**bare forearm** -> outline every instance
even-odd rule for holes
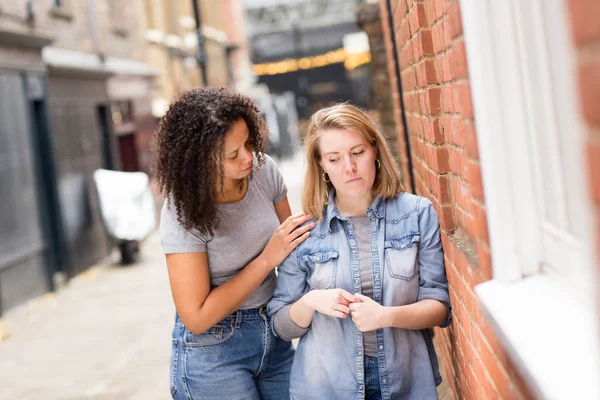
[[[302,328],[306,328],[310,326],[315,312],[315,310],[310,304],[312,292],[308,292],[301,298],[290,306],[289,313],[290,313],[290,317],[295,324]]]
[[[430,328],[441,325],[445,320],[447,316],[447,308],[442,302],[431,299],[425,299],[406,306],[386,307],[384,317],[384,325],[388,327],[392,327],[415,330]]]
[[[272,269],[272,268],[263,258],[259,257],[245,267],[234,277],[225,283],[211,290],[203,304],[192,313],[188,313],[188,315],[186,327],[192,332],[198,334],[203,332],[239,308],[252,294],[261,284]]]

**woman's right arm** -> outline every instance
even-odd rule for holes
[[[303,213],[294,215],[288,218],[279,226],[262,253],[245,267],[234,277],[225,283],[211,290],[207,254],[203,252],[167,254],[166,258],[172,294],[177,311],[185,327],[194,334],[202,333],[240,307],[260,285],[269,273],[273,269],[299,244],[309,236],[309,230],[313,227],[310,223],[303,227],[295,229],[311,217]]]

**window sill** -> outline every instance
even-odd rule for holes
[[[67,9],[63,7],[54,6],[49,9],[49,14],[53,17],[61,19],[68,21],[70,21],[74,18],[72,12]]]
[[[539,398],[556,399],[600,399],[600,385],[598,379],[600,375],[599,345],[597,338],[600,330],[597,323],[598,315],[592,307],[586,308],[567,294],[554,277],[541,274],[514,282],[502,282],[494,280],[480,284],[475,289],[483,311],[499,339],[505,347],[509,355],[532,390]]]

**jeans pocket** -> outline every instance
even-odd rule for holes
[[[212,346],[224,343],[231,339],[235,333],[235,329],[232,321],[226,320],[218,323],[204,332],[198,334],[194,334],[186,329],[184,336],[184,346],[189,347],[203,347]]]
[[[336,251],[320,251],[301,256],[303,260],[310,266],[310,275],[308,279],[308,283],[312,289],[329,289],[334,288],[336,283],[335,280],[339,253]]]
[[[174,398],[177,391],[177,386],[178,364],[178,343],[177,339],[173,338],[172,341],[171,359],[170,364],[170,389],[171,397]]]
[[[418,233],[404,237],[385,241],[385,261],[388,269],[392,277],[406,281],[411,281],[418,273],[418,244],[420,240]]]

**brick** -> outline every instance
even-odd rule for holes
[[[452,39],[462,34],[462,27],[460,11],[459,4],[459,0],[455,0],[451,3],[450,3],[447,10],[449,34]]]
[[[457,179],[453,179],[451,183],[453,202],[463,208],[469,204],[469,197],[470,193],[467,187],[461,181]]]
[[[442,88],[442,109],[444,113],[455,113],[454,102],[453,90],[452,86],[445,86],[443,87]]]
[[[417,17],[417,22],[418,26],[420,29],[428,27],[427,16],[425,5],[426,4],[420,3],[418,3],[415,8]]]
[[[433,56],[435,53],[434,45],[432,35],[432,31],[427,29],[428,30],[423,30],[420,34],[420,42],[422,50],[422,54],[425,56]]]
[[[462,151],[454,147],[449,149],[449,170],[455,174],[460,176],[462,172],[463,167],[462,166],[463,162],[463,158]]]
[[[479,200],[482,202],[484,201],[484,197],[483,184],[480,165],[476,162],[472,161],[465,162],[469,165],[468,172],[466,178],[469,184],[471,193],[475,199]]]
[[[441,206],[436,209],[441,228],[449,232],[454,230],[455,225],[454,220],[452,207],[448,206]]]
[[[426,91],[427,107],[427,114],[440,114],[442,110],[441,109],[441,88],[433,88]]]
[[[441,122],[437,117],[432,119],[424,119],[422,123],[422,128],[424,132],[424,136],[426,137],[428,141],[432,143],[439,144],[443,143],[445,139],[444,134],[440,126]]]
[[[426,60],[424,61],[426,84],[428,85],[432,84],[437,83],[439,82],[436,71],[434,63],[432,60]]]
[[[477,244],[477,257],[479,265],[479,274],[482,281],[486,281],[491,280],[493,276],[491,262],[491,255],[487,247],[489,245],[486,241],[485,245],[480,239]]]
[[[449,143],[451,143],[464,148],[464,128],[464,124],[462,118],[449,116],[445,116],[444,119],[444,133]]]
[[[598,24],[597,18],[600,13],[600,3],[596,0],[568,0],[571,22],[571,26],[573,30],[573,34],[576,44],[580,45],[600,40],[600,24]]]
[[[600,97],[600,55],[594,59],[583,62],[579,68],[579,88],[583,113],[585,120],[592,125],[600,126],[600,107],[598,101]]]
[[[468,157],[475,160],[479,160],[479,156],[477,140],[474,123],[471,121],[466,121],[464,125],[465,149]]]
[[[462,83],[455,86],[454,99],[454,103],[456,107],[457,111],[467,118],[473,118],[473,111],[471,99],[470,86],[468,83]]]
[[[452,50],[449,50],[445,55],[440,57],[440,60],[442,64],[442,71],[443,73],[442,78],[442,82],[447,82],[451,81],[455,78],[454,77],[450,60],[452,52]],[[456,106],[456,101],[455,103],[455,108]]]
[[[444,35],[443,31],[442,24],[437,24],[439,25],[434,26],[431,31],[433,49],[435,53],[438,53],[442,51],[446,48],[444,39]]]
[[[487,243],[489,243],[488,229],[487,218],[485,210],[482,206],[475,202],[471,202],[472,214],[474,218],[476,229],[476,238],[484,240]]]
[[[465,44],[464,40],[460,40],[454,44],[453,49],[452,64],[454,76],[457,79],[464,78],[468,78],[468,70],[466,52]]]

